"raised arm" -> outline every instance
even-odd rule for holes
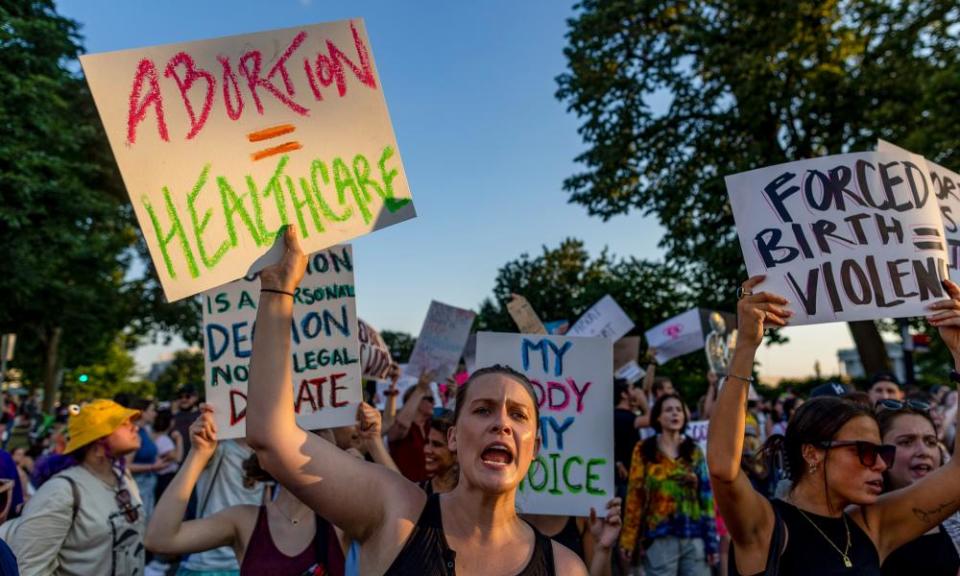
[[[201,409],[201,416],[194,421],[190,428],[192,448],[183,464],[157,504],[148,526],[144,544],[152,552],[171,555],[180,555],[204,551],[224,546],[236,547],[237,530],[232,515],[225,510],[209,517],[186,521],[183,520],[191,494],[202,472],[214,454],[217,446],[216,427],[212,417],[213,409],[204,405]]]
[[[291,360],[291,324],[294,300],[289,294],[268,291],[294,292],[305,272],[306,259],[293,228],[288,226],[283,235],[286,249],[281,262],[261,271],[262,292],[258,309],[250,369],[247,417],[247,442],[257,453],[262,467],[303,502],[361,543],[372,537],[378,528],[397,529],[396,518],[412,516],[415,523],[425,498],[415,485],[379,466],[359,461],[328,442],[299,428],[295,420]]]
[[[643,382],[643,389],[644,393],[648,398],[651,393],[653,384],[655,379],[657,362],[656,357],[656,350],[653,348],[649,348],[646,354],[646,358],[648,362]]]
[[[376,463],[381,465],[400,474],[399,469],[388,452],[383,442],[381,424],[381,415],[377,409],[364,402],[358,407],[358,423],[359,435],[365,450]]]
[[[709,420],[718,397],[718,375],[712,370],[708,370],[707,374],[708,388],[705,401],[703,418]]]
[[[390,387],[385,391],[386,397],[385,408],[381,426],[385,430],[389,430],[396,419],[397,413],[396,405],[399,392],[397,388],[397,384],[400,376],[400,370],[398,365],[392,364],[388,377],[390,380]]]
[[[955,442],[953,456],[949,462],[931,474],[908,487],[885,494],[873,505],[864,507],[865,525],[877,545],[881,560],[898,547],[924,534],[960,509],[960,442]],[[934,314],[927,319],[931,325],[938,328],[939,334],[951,353],[954,363],[953,368],[960,372],[960,287],[947,279],[942,282],[950,299],[934,303],[929,308]]]
[[[763,292],[752,294],[752,289],[763,280],[764,276],[754,276],[743,284],[743,296],[738,303],[738,343],[731,362],[728,376],[725,380],[713,409],[708,430],[707,461],[716,504],[737,547],[738,567],[742,573],[754,573],[762,571],[766,563],[775,517],[770,503],[762,495],[755,491],[741,468],[741,457],[744,437],[747,399],[755,354],[763,339],[765,323],[784,326],[791,313],[783,307],[788,302],[784,298]]]
[[[421,401],[426,395],[431,394],[430,385],[431,375],[427,373],[421,373],[418,379],[415,390],[404,403],[392,424],[388,429],[388,440],[393,441],[397,441],[403,439],[408,434],[415,419],[418,408]]]

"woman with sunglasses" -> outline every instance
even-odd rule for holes
[[[10,545],[17,557],[21,573],[27,575],[76,574],[115,576],[144,573],[144,520],[138,487],[125,467],[127,455],[136,452],[141,443],[136,422],[140,412],[123,407],[110,400],[96,400],[82,407],[73,406],[67,424],[70,439],[65,452],[72,457],[70,465],[47,480],[28,501],[20,517],[0,526],[0,536]]]
[[[890,491],[904,489],[930,475],[944,464],[944,454],[941,450],[928,403],[912,400],[902,401],[887,399],[877,402],[877,417],[883,442],[897,446],[895,461],[884,473],[885,490]],[[925,534],[897,548],[882,563],[883,576],[912,576],[917,573],[926,576],[956,576],[960,571],[960,516],[954,514]]]
[[[294,293],[306,270],[306,260],[294,230],[289,226],[283,233],[286,249],[281,262],[261,271],[261,290],[251,362],[247,418],[247,439],[265,469],[286,488],[360,544],[360,564],[364,574],[435,576],[511,576],[586,575],[584,563],[567,548],[552,542],[517,516],[516,493],[538,451],[539,418],[537,398],[527,377],[500,366],[478,369],[458,391],[452,427],[448,430],[448,444],[458,453],[459,480],[452,492],[428,497],[419,487],[394,471],[355,459],[296,426],[291,378],[291,323]]]
[[[708,461],[716,502],[734,541],[730,573],[750,576],[760,574],[879,575],[881,562],[894,550],[932,529],[960,508],[960,458],[955,460],[908,487],[883,495],[883,472],[894,462],[895,445],[882,445],[879,427],[872,410],[839,398],[816,397],[798,409],[785,434],[770,445],[781,449],[792,486],[784,500],[769,501],[753,489],[740,466],[747,396],[755,354],[767,325],[786,326],[791,315],[786,298],[764,292],[751,293],[764,278],[758,275],[744,282],[738,306],[739,333],[738,344],[708,432]],[[931,304],[929,322],[936,327],[960,369],[960,286],[944,280],[949,299]]]

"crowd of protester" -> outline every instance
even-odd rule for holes
[[[395,370],[378,411],[373,397],[359,406],[356,425],[308,432],[296,426],[289,378],[291,293],[303,273],[303,256],[290,235],[284,264],[263,270],[256,342],[252,351],[246,440],[219,440],[212,407],[202,404],[195,384],[162,401],[125,395],[60,408],[52,417],[41,413],[37,397],[3,395],[0,428],[0,574],[130,575],[373,574],[633,575],[960,574],[960,460],[953,460],[958,402],[954,387],[904,388],[893,374],[876,374],[862,391],[834,381],[800,395],[789,389],[769,400],[752,393],[754,354],[767,327],[790,321],[784,298],[750,291],[758,280],[747,280],[739,304],[739,338],[727,375],[704,374],[703,396],[686,403],[668,378],[658,376],[654,350],[647,351],[647,370],[638,381],[613,381],[615,488],[606,508],[584,517],[518,514],[516,491],[533,461],[539,440],[539,408],[533,386],[523,375],[503,366],[481,367],[436,401],[427,373],[401,394]],[[960,288],[946,282],[949,299],[935,305],[931,319],[960,368]],[[711,421],[705,447],[688,434],[691,421]]]

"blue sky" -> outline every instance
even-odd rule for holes
[[[564,71],[565,20],[573,14],[573,2],[550,0],[459,2],[422,1],[232,0],[141,2],[94,0],[58,0],[57,10],[81,23],[86,50],[91,53],[192,40],[357,17],[364,17],[419,217],[354,241],[359,315],[376,327],[417,333],[431,299],[473,309],[491,292],[497,269],[522,253],[539,253],[543,245],[555,246],[566,237],[581,238],[594,255],[606,246],[618,255],[655,259],[663,257],[657,245],[664,231],[655,220],[635,213],[605,222],[588,216],[583,208],[568,204],[561,181],[578,170],[573,160],[584,147],[576,131],[579,121],[554,97],[556,76]],[[836,370],[835,349],[850,343],[844,325],[798,329],[789,355],[776,350],[760,354],[770,374],[809,374],[817,357],[827,373]],[[153,345],[137,352],[138,363],[147,365],[163,350]]]

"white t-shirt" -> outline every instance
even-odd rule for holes
[[[155,439],[155,442],[158,453],[158,459],[175,450],[176,446],[174,442],[168,434],[162,434]],[[158,474],[170,474],[175,473],[178,469],[179,465],[177,462],[173,462],[156,473]]]
[[[138,516],[136,522],[130,522],[117,503],[117,488],[109,485],[94,475],[80,464],[57,474],[45,482],[27,502],[20,517],[9,521],[0,526],[0,535],[9,545],[16,556],[21,574],[28,575],[86,576],[90,575],[121,576],[143,573],[145,520],[139,491],[133,478],[127,473],[126,484]],[[76,518],[73,517],[74,495],[71,484],[62,477],[69,477],[75,482],[79,501]]]

